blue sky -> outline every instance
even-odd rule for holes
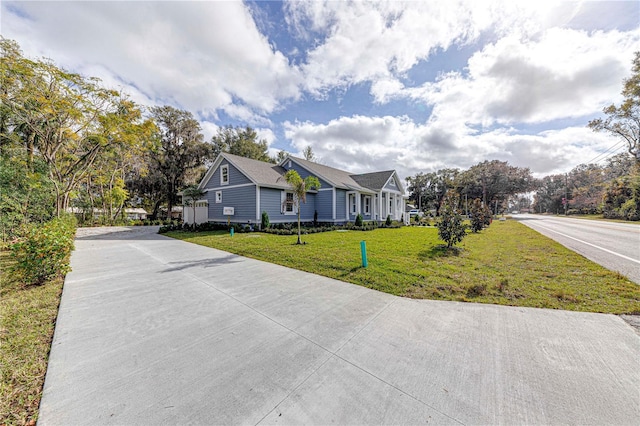
[[[121,89],[144,106],[169,104],[190,111],[198,118],[207,140],[223,125],[252,125],[267,142],[273,155],[282,149],[297,155],[309,144],[323,163],[355,172],[396,168],[402,177],[447,167],[467,168],[481,161],[497,159],[531,169],[537,176],[568,171],[579,163],[603,159],[625,147],[608,135],[592,133],[585,125],[607,105],[620,102],[621,81],[629,75],[634,51],[640,50],[640,1],[577,2],[555,1],[474,1],[346,2],[117,1],[1,1],[1,36],[16,40],[28,57],[47,57],[66,69],[101,78],[106,86]]]

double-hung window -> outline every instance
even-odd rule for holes
[[[371,198],[370,196],[366,196],[364,199],[364,211],[365,215],[370,215]]]
[[[294,196],[293,192],[286,191],[285,193],[283,205],[283,210],[284,214],[294,214],[295,212]]]
[[[227,185],[229,182],[229,166],[227,165],[222,165],[220,168],[220,181],[221,185]]]
[[[216,203],[222,203],[222,191],[216,191],[215,196]]]

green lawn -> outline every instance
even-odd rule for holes
[[[296,236],[278,236],[264,233],[236,234],[231,238],[226,232],[204,232],[200,233],[170,232],[168,236],[246,256],[338,279],[393,294],[415,298],[480,302],[507,305],[612,313],[640,313],[640,286],[617,273],[609,271],[515,221],[509,220],[505,222],[495,222],[481,233],[468,235],[461,245],[460,254],[448,254],[439,248],[441,242],[434,227],[406,227],[398,229],[379,229],[367,232],[356,231],[320,233],[302,236],[307,245],[296,246]],[[360,240],[366,240],[369,266],[365,269],[361,267]]]
[[[62,277],[38,286],[25,286],[9,272],[10,265],[9,252],[0,250],[0,369],[1,373],[0,392],[0,424],[13,425],[35,424],[46,370],[48,357],[56,319],[63,282]]]

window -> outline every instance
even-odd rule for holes
[[[216,203],[222,203],[222,191],[216,191],[216,195],[215,197]]]
[[[349,194],[349,199],[350,211],[353,215],[357,214],[356,195],[354,194]]]
[[[229,172],[228,165],[224,165],[220,167],[220,182],[223,186],[229,183]]]
[[[371,197],[369,196],[368,196],[364,198],[364,212],[366,215],[370,215],[370,214]]]
[[[284,194],[283,205],[283,209],[282,209],[284,214],[294,214],[295,212],[294,196],[293,192],[285,192]]]
[[[389,185],[392,187],[395,187],[396,186],[395,181],[396,180],[392,179],[389,181]]]

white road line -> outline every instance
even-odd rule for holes
[[[576,241],[581,243],[601,250],[620,257],[633,262],[640,264],[640,260],[634,259],[629,257],[607,249],[593,244],[576,238],[554,230],[550,228],[546,227],[542,225],[535,224],[540,227],[556,233],[565,237]]]

